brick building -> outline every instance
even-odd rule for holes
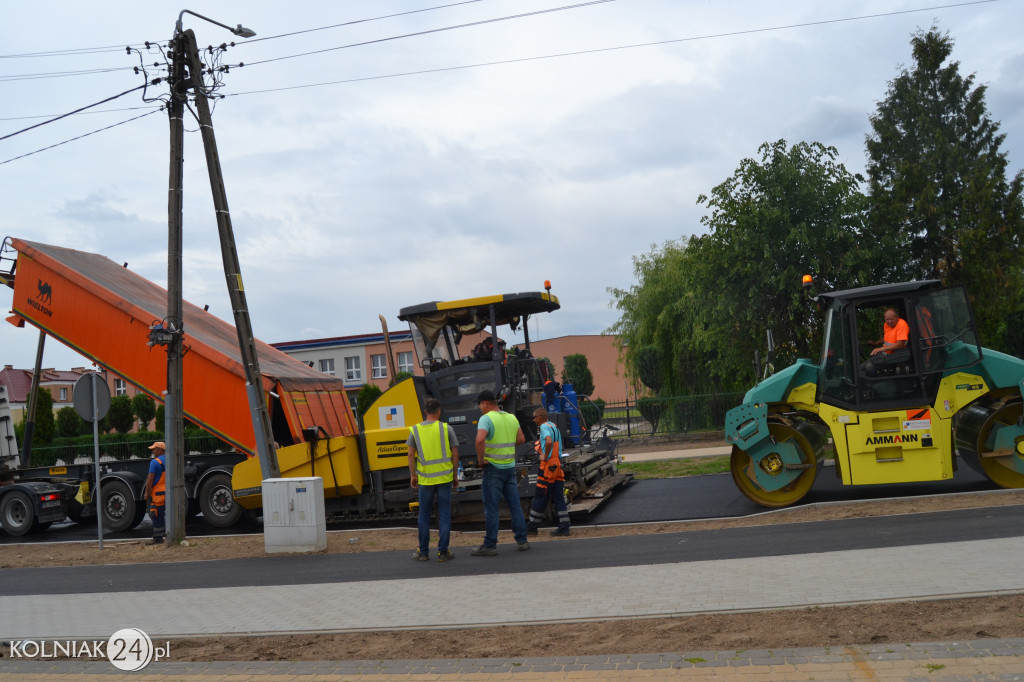
[[[351,401],[354,407],[356,394],[367,382],[376,384],[382,391],[388,388],[390,380],[383,333],[273,343],[271,345],[322,372],[343,378]],[[572,335],[530,342],[535,357],[547,357],[554,365],[556,376],[560,376],[566,356],[578,353],[587,355],[589,367],[594,376],[595,391],[592,398],[600,397],[608,402],[625,401],[627,393],[622,361],[616,343],[616,337],[605,335]],[[424,375],[416,357],[410,331],[389,332],[397,372],[407,371],[419,376]],[[465,355],[489,333],[465,336],[460,344],[460,351]]]
[[[140,392],[137,388],[119,375],[104,369],[99,370],[81,367],[77,367],[70,370],[59,370],[48,368],[41,370],[40,389],[49,391],[52,397],[54,412],[64,407],[73,406],[73,390],[76,381],[86,373],[99,373],[104,379],[112,396],[124,395],[130,398]],[[33,377],[33,369],[17,369],[10,365],[5,365],[0,372],[0,387],[6,388],[6,398],[12,424],[21,423],[24,419]],[[132,432],[139,430],[137,423]]]

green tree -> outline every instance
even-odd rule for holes
[[[583,354],[572,354],[564,357],[564,364],[561,376],[561,382],[571,384],[578,395],[589,396],[594,392],[594,384],[592,372],[589,368],[587,357]]]
[[[357,414],[361,422],[363,416],[376,399],[382,395],[382,390],[373,383],[367,383],[358,392],[356,401],[357,407]]]
[[[625,352],[627,374],[639,379],[640,348],[654,348],[642,354],[644,365],[662,373],[659,390],[662,395],[682,395],[699,391],[710,379],[701,366],[702,359],[694,348],[693,337],[703,328],[700,320],[704,283],[699,255],[691,238],[667,242],[661,247],[652,246],[648,253],[633,258],[634,273],[638,283],[628,290],[609,289],[621,317],[608,331],[616,334]],[[648,377],[654,384],[659,381]]]
[[[35,425],[33,434],[33,446],[48,445],[52,442],[56,432],[52,395],[49,389],[43,387],[39,387],[37,398],[35,414]]]
[[[154,420],[155,420],[154,429],[156,431],[163,432],[165,425],[165,408],[163,403],[156,405]]]
[[[637,376],[644,385],[656,394],[660,391],[665,379],[665,369],[662,365],[657,349],[654,345],[649,344],[637,349],[634,359]]]
[[[399,371],[395,376],[389,383],[389,387],[397,384],[404,380],[414,376],[413,372],[405,371]]]
[[[137,393],[131,400],[131,406],[133,414],[141,423],[144,430],[149,430],[150,424],[154,418],[156,411],[155,401],[149,396],[142,393]]]
[[[814,273],[826,289],[865,283],[873,267],[874,247],[863,239],[866,198],[858,189],[862,178],[849,172],[837,159],[838,150],[818,143],[799,142],[791,147],[781,140],[760,145],[760,160],[745,158],[731,177],[697,199],[711,210],[702,220],[709,234],[671,242],[633,260],[638,284],[628,290],[610,289],[622,317],[610,330],[621,335],[626,351],[627,372],[664,397],[744,389],[751,384],[754,350],[765,350],[765,330],[771,330],[777,344],[777,364],[785,365],[816,352],[821,332],[816,314],[809,308],[800,284],[801,274]]]
[[[1002,332],[1004,350],[1009,353],[1019,358],[1024,358],[1024,311],[1017,311],[1007,316]]]
[[[131,399],[124,395],[112,397],[108,413],[106,418],[110,427],[122,434],[129,432],[134,424],[134,418],[131,405]]]
[[[947,284],[967,284],[974,300],[975,316],[984,342],[1000,346],[999,322],[1008,314],[1024,310],[1024,212],[1022,201],[1024,172],[1007,181],[1007,156],[1000,148],[1005,138],[987,112],[984,85],[975,85],[975,75],[961,76],[958,61],[950,61],[955,41],[934,27],[911,36],[913,67],[901,69],[870,119],[872,131],[867,141],[872,220],[882,245],[888,250],[887,279],[936,278]]]
[[[59,437],[73,437],[81,434],[83,430],[83,423],[85,422],[76,411],[74,407],[66,406],[58,410],[56,416],[56,432]]]
[[[598,397],[592,401],[588,399],[580,400],[580,411],[584,422],[588,428],[599,424],[603,418],[604,411],[606,404],[604,400]]]
[[[819,315],[808,306],[799,281],[803,274],[814,273],[825,288],[837,288],[865,282],[872,268],[873,252],[863,244],[866,199],[859,189],[862,178],[849,172],[837,159],[838,150],[818,143],[799,142],[788,149],[785,140],[760,145],[761,160],[744,159],[733,176],[697,200],[712,209],[701,221],[711,232],[701,239],[702,261],[713,268],[705,273],[716,286],[707,292],[706,334],[702,335],[702,349],[709,351],[719,349],[729,371],[749,376],[754,350],[765,348],[765,330],[771,330],[783,365],[816,353],[820,342]]]

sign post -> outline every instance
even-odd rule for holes
[[[103,515],[100,482],[100,466],[98,440],[98,423],[108,412],[111,399],[109,389],[105,381],[101,381],[99,373],[87,373],[79,378],[76,382],[73,389],[73,402],[76,412],[84,419],[93,423],[94,460],[95,480],[92,498],[96,506],[98,545],[101,551],[103,547],[103,536],[102,523]]]

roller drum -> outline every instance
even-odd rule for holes
[[[957,452],[966,464],[998,485],[1005,488],[1024,488],[1024,474],[1013,467],[1023,468],[1024,460],[1019,451],[1005,456],[984,456],[993,450],[987,445],[994,428],[1001,426],[1015,426],[1019,424],[1022,416],[1022,404],[1020,400],[1007,402],[976,403],[967,407],[959,413],[955,429],[955,440]]]
[[[769,432],[776,443],[792,441],[801,453],[802,464],[806,466],[795,479],[783,487],[776,490],[766,491],[756,482],[755,463],[746,451],[734,446],[730,462],[731,472],[735,483],[742,493],[752,501],[762,506],[773,508],[790,506],[804,497],[811,488],[818,472],[827,438],[827,430],[823,426],[804,421],[795,420],[791,421],[769,420]]]

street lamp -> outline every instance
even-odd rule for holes
[[[239,24],[234,28],[184,8],[179,15],[175,29],[175,35],[181,34],[182,30],[182,18],[186,13],[205,20],[228,30],[237,36],[244,38],[250,38],[255,36],[256,32]]]

